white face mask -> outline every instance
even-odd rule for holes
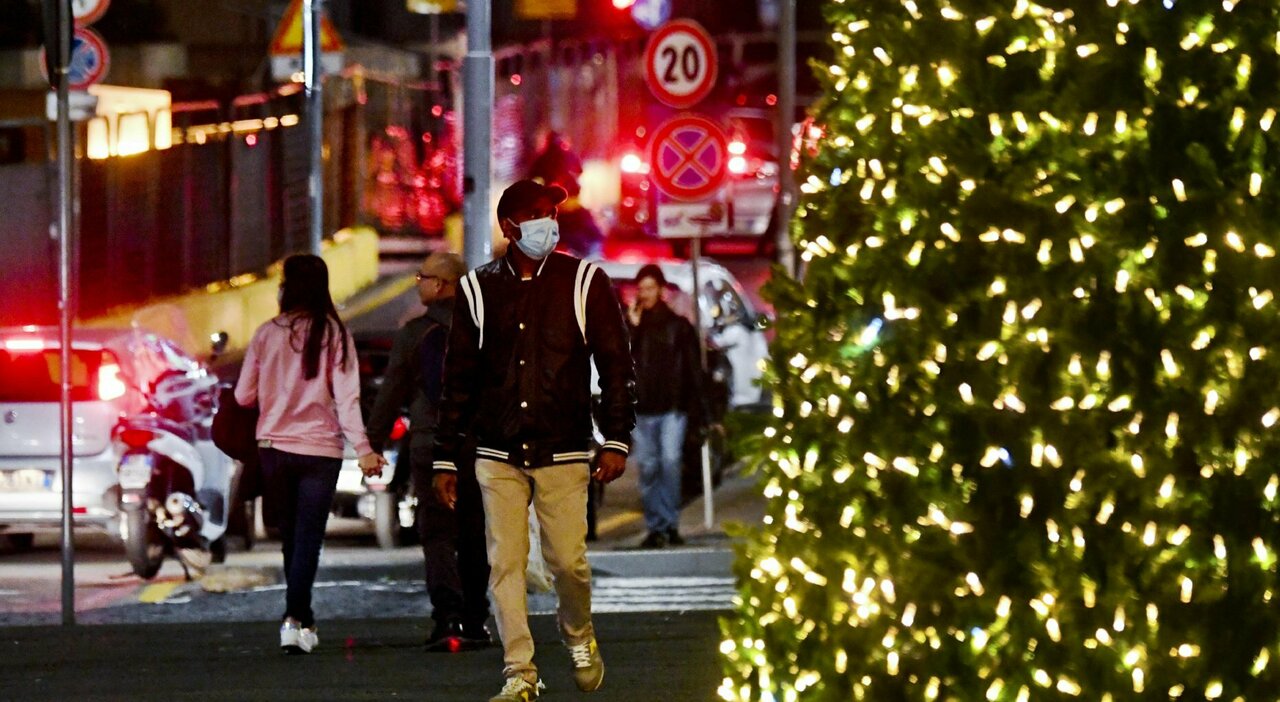
[[[559,240],[558,222],[550,217],[524,221],[518,225],[521,232],[521,237],[516,243],[520,250],[531,259],[540,260],[544,258],[554,250]]]

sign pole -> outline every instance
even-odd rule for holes
[[[795,198],[794,176],[791,167],[791,155],[793,147],[792,134],[796,97],[796,0],[780,0],[781,27],[779,35],[778,70],[779,77],[777,135],[779,154],[779,192],[775,212],[776,229],[775,233],[778,262],[789,275],[796,275],[794,248],[790,236],[790,226]]]
[[[702,316],[699,292],[701,288],[700,276],[701,250],[701,241],[707,233],[709,225],[720,220],[720,213],[710,212],[708,214],[691,218],[699,224],[699,231],[693,238],[691,249],[691,258],[693,287],[692,304],[695,328],[698,334],[701,372],[706,378],[707,366],[706,332],[702,324]],[[714,526],[713,481],[711,472],[709,438],[703,438],[700,447],[700,459],[704,498],[704,528],[709,531]]]
[[[303,0],[303,63],[309,132],[310,168],[308,182],[310,220],[310,252],[317,256],[321,255],[324,232],[323,179],[324,164],[323,159],[324,109],[322,70],[321,22],[323,0]]]
[[[54,5],[57,20],[56,45],[51,53],[54,57],[50,71],[56,89],[57,107],[58,220],[57,227],[59,283],[60,445],[60,476],[62,488],[60,545],[61,549],[61,617],[63,626],[75,625],[75,601],[72,468],[73,458],[73,410],[71,400],[71,356],[72,352],[71,309],[71,238],[74,219],[73,194],[74,145],[70,109],[70,84],[69,69],[73,18],[70,0],[46,0]]]
[[[494,63],[491,45],[491,0],[469,0],[467,4],[467,52],[463,61],[464,141],[464,258],[468,267],[473,268],[488,262],[492,256],[490,200],[492,111],[494,96]]]

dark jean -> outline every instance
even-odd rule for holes
[[[286,606],[284,617],[296,619],[304,627],[313,627],[315,622],[311,606],[313,585],[315,580],[325,529],[335,492],[342,459],[295,454],[270,448],[260,448],[264,485],[264,501],[269,500],[275,504],[276,525],[280,534],[286,583]]]
[[[489,617],[488,583],[490,571],[486,550],[484,512],[473,463],[461,460],[457,477],[457,503],[452,511],[436,499],[433,488],[430,449],[416,448],[412,451],[413,481],[418,499],[417,524],[424,554],[425,580],[433,608],[432,617],[437,622],[456,620],[470,625],[483,624]]]

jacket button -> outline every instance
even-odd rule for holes
[[[529,444],[525,443],[521,445],[524,450],[528,450],[529,448]]]
[[[526,361],[522,359],[519,362],[520,367],[521,366],[525,366],[526,365]]]
[[[525,467],[529,467],[531,465],[530,461],[527,460],[523,462]]]
[[[525,328],[525,324],[523,323],[519,323],[518,327],[520,330],[524,330]]]
[[[527,401],[522,401],[521,404],[521,408],[526,408],[529,406],[528,405]]]

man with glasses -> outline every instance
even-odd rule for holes
[[[485,623],[489,615],[487,588],[489,570],[485,549],[484,514],[473,465],[467,463],[461,467],[456,511],[438,501],[432,488],[432,457],[446,345],[458,281],[467,271],[463,260],[453,253],[432,253],[415,275],[418,295],[427,312],[405,323],[394,341],[388,365],[369,420],[368,431],[371,444],[381,449],[404,406],[409,406],[412,481],[418,503],[417,524],[424,552],[426,582],[433,609],[434,628],[427,641],[428,651],[452,651],[487,646],[492,641]]]

